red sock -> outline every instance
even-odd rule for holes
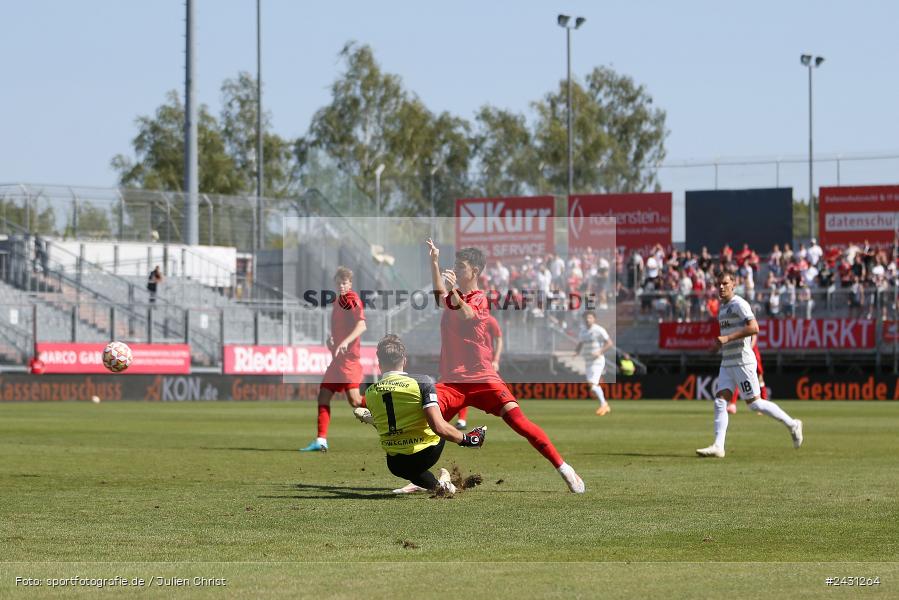
[[[737,395],[735,393],[731,398],[729,402],[731,404],[736,404],[738,401]]]
[[[761,386],[760,395],[761,399],[766,400],[768,399],[768,388],[765,386]]]
[[[502,418],[514,431],[528,440],[530,444],[557,468],[563,464],[563,460],[543,430],[537,425],[528,419],[520,408],[515,408],[505,413]]]
[[[361,407],[367,407],[365,396],[361,396]]]
[[[330,405],[318,405],[318,437],[322,438],[326,438],[330,420]]]
[[[458,416],[458,420],[460,420],[467,421],[467,417],[468,407],[466,406],[459,411]]]

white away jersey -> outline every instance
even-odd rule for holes
[[[720,306],[718,318],[721,336],[726,336],[743,329],[749,320],[755,319],[750,306],[747,301],[740,297],[735,295],[729,302]],[[725,344],[722,349],[722,367],[727,367],[756,364],[755,356],[751,346],[751,336]]]
[[[599,351],[603,345],[610,339],[608,332],[598,324],[594,323],[591,328],[581,327],[578,337],[578,341],[582,344],[581,349],[581,355],[588,363],[603,357],[594,357],[593,353]]]

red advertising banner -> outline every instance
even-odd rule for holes
[[[668,192],[658,193],[643,193],[570,196],[568,212],[569,222],[569,245],[572,252],[584,250],[588,246],[594,249],[607,248],[613,243],[626,251],[649,248],[657,244],[668,246],[672,241],[672,194]],[[616,222],[614,243],[609,239],[607,218],[614,218]]]
[[[273,346],[227,345],[224,348],[224,364],[223,373],[230,375],[323,375],[332,360],[332,355],[326,346]],[[369,346],[361,346],[361,363],[364,375],[374,374],[378,373],[377,366],[376,348]]]
[[[102,353],[106,344],[102,343],[62,343],[40,342],[35,345],[38,357],[44,364],[44,374],[111,374],[102,364]],[[189,374],[191,365],[190,346],[185,344],[129,344],[133,354],[133,362],[123,374]]]
[[[830,349],[866,349],[875,347],[875,324],[874,320],[848,319],[828,319],[794,320],[764,319],[759,322],[758,346],[760,350],[798,349],[807,350]]]
[[[820,187],[819,222],[820,241],[822,245],[830,245],[860,243],[866,240],[875,245],[892,245],[899,229],[899,185],[885,186],[833,187]]]
[[[499,260],[509,264],[520,262],[525,256],[539,256],[555,252],[553,222],[555,201],[553,196],[527,197],[457,199],[455,208],[456,224],[456,249],[471,246],[480,248],[485,252],[488,262]]]
[[[719,332],[719,327],[716,321],[686,323],[668,322],[659,323],[659,349],[666,350],[688,350],[711,351],[712,347]]]
[[[758,345],[760,350],[812,350],[835,349],[870,349],[875,347],[875,324],[873,320],[850,319],[821,319],[803,320],[781,319],[761,319],[759,323]],[[659,348],[663,350],[710,350],[719,332],[717,321],[687,323],[659,323]]]

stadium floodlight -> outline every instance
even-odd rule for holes
[[[262,54],[261,21],[261,0],[256,1],[256,23],[257,27],[256,36],[257,47],[256,104],[256,194],[259,199],[257,203],[257,225],[258,229],[257,238],[260,248],[264,247],[264,209],[263,198],[265,193],[264,184],[264,150],[263,141],[264,137],[263,126],[262,85]]]
[[[381,226],[380,222],[381,212],[381,185],[380,187],[381,175],[386,167],[382,162],[375,170],[376,211],[377,221],[377,243],[381,245]]]
[[[812,73],[813,69],[818,67],[826,60],[821,56],[814,56],[810,54],[802,54],[800,57],[800,63],[808,68],[808,101],[809,109],[808,113],[809,117],[809,153],[808,162],[809,184],[809,237],[815,237],[814,224],[814,198],[813,175],[813,104],[812,81]]]
[[[569,15],[559,14],[557,18],[557,23],[566,30],[567,82],[567,127],[568,149],[568,196],[572,195],[573,191],[573,148],[572,125],[573,121],[572,100],[571,63],[571,31],[580,27],[587,19],[583,17],[575,17],[575,21],[573,26],[568,26],[571,18]]]
[[[430,183],[429,187],[431,204],[431,215],[432,219],[436,218],[436,211],[434,193],[434,182],[436,173],[442,168],[442,163],[438,162],[439,163],[435,163],[429,171],[430,179]]]
[[[429,192],[431,208],[431,235],[432,239],[436,239],[436,202],[434,190],[435,184],[435,176],[438,171],[442,169],[443,165],[442,162],[433,162],[429,172],[430,177],[429,186]]]

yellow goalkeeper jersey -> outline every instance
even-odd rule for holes
[[[430,427],[423,408],[438,405],[436,391],[433,381],[428,376],[412,375],[398,371],[386,372],[377,383],[368,387],[365,394],[366,404],[372,414],[374,424],[379,434],[382,448],[389,454],[414,454],[440,442],[440,437],[436,435]]]

